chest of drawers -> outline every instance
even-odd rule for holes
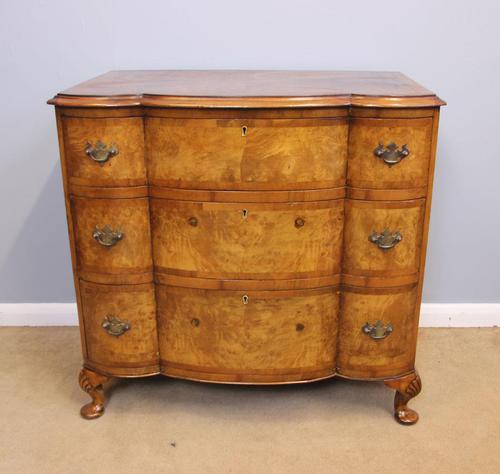
[[[84,362],[79,384],[93,399],[80,412],[86,418],[97,418],[104,410],[103,384],[111,377],[133,377],[159,374],[198,381],[252,384],[271,384],[309,382],[334,376],[382,381],[395,390],[395,416],[400,423],[413,424],[419,417],[406,403],[420,391],[421,383],[414,365],[440,105],[444,104],[439,98],[400,73],[244,71],[117,71],[106,74],[61,93],[48,102],[55,105]]]

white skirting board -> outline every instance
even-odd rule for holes
[[[500,304],[475,304],[471,303],[457,304],[442,304],[424,303],[421,308],[420,327],[487,327],[500,326]],[[73,326],[78,324],[76,304],[72,303],[32,303],[26,304],[20,303],[18,304],[0,304],[0,326]]]

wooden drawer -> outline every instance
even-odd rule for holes
[[[146,138],[149,161],[149,175],[152,184],[177,188],[243,190],[313,189],[344,186],[346,170],[348,125],[346,119],[261,119],[235,120],[148,118],[146,122]]]
[[[425,205],[424,199],[405,201],[374,201],[346,200],[346,221],[344,237],[344,255],[343,270],[345,274],[372,277],[388,278],[403,275],[417,274],[419,269]]]
[[[99,199],[81,198],[72,196],[71,201],[73,217],[77,259],[77,268],[81,276],[89,279],[88,273],[111,274],[109,275],[152,272],[152,264],[149,217],[149,204],[147,198],[129,199]]]
[[[176,201],[152,198],[151,205],[153,248],[156,270],[179,275],[210,278],[260,279],[275,278],[300,278],[340,274],[344,205],[343,200],[300,203],[225,203]]]
[[[339,296],[332,287],[312,290],[246,292],[191,289],[159,285],[157,289],[159,331],[162,372],[169,375],[211,380],[245,382],[271,382],[303,380],[334,374]]]
[[[101,285],[87,282],[80,280],[80,287],[87,348],[87,357],[86,364],[97,369],[113,375],[136,375],[157,372],[159,367],[158,345],[154,288],[153,284],[127,285],[118,286],[114,285]]]
[[[348,185],[353,187],[375,189],[383,188],[387,189],[418,188],[427,186],[431,151],[432,133],[432,118],[404,119],[358,119],[352,119],[349,135],[349,152]],[[397,146],[393,154],[388,147],[392,142]],[[400,159],[399,163],[389,164],[385,161],[393,162]],[[408,155],[401,158],[401,151],[404,155],[407,150]],[[406,150],[402,149],[405,144]],[[378,148],[381,143],[382,147]]]
[[[418,316],[416,312],[417,292],[417,286],[410,287],[375,289],[345,288],[342,294],[342,313],[339,325],[339,341],[337,361],[338,371],[342,375],[358,378],[380,378],[400,375],[413,370],[418,324]],[[392,326],[392,332],[384,334],[384,327]],[[378,320],[382,324],[378,331],[374,329]],[[382,337],[380,340],[371,336]],[[372,326],[365,328],[367,323]]]
[[[118,118],[90,118],[64,117],[63,122],[63,129],[69,182],[72,184],[92,186],[134,186],[147,184],[147,180],[144,153],[144,129],[142,117]],[[102,142],[106,149],[102,151],[98,151],[98,142]],[[113,145],[116,153],[109,153]]]

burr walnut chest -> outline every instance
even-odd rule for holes
[[[422,388],[414,363],[428,229],[439,111],[443,101],[402,74],[379,72],[191,71],[113,71],[62,92],[48,102],[55,105],[84,362],[79,383],[93,400],[80,411],[85,418],[99,417],[104,411],[103,385],[110,377],[167,376],[207,382],[266,384],[309,382],[334,376],[384,382],[395,392],[395,416],[400,423],[413,424],[419,416],[406,405]]]

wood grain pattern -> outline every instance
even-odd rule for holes
[[[274,380],[279,381],[282,375],[297,380],[309,377],[318,370],[326,370],[333,375],[335,363],[335,351],[339,298],[337,292],[330,288],[314,290],[251,292],[212,291],[171,287],[159,285],[157,292],[162,373],[169,374],[171,365],[176,370],[174,375],[180,376],[179,369],[185,368],[187,377],[192,370],[212,375],[211,380],[223,374],[222,380],[244,382],[247,374],[253,376],[252,381],[257,381],[260,375],[265,376],[274,375]],[[241,298],[248,295],[248,303],[244,304]]]
[[[382,189],[414,188],[426,186],[427,182],[431,148],[432,128],[432,118],[421,118],[417,119],[352,119],[350,127],[349,140],[349,163],[347,184],[355,188]],[[410,153],[398,163],[390,166],[374,155],[375,148],[381,143],[385,146],[389,145],[392,141],[400,148],[406,144]]]
[[[194,119],[172,119],[148,118],[146,122],[146,136],[148,151],[150,181],[152,185],[194,189],[274,189],[310,189],[342,186],[345,181],[347,158],[347,138],[348,126],[346,121],[331,119],[282,119],[268,120],[236,119],[232,120]],[[242,127],[247,128],[243,137]]]
[[[398,73],[383,73],[252,71],[138,71],[114,72],[58,95],[51,103],[57,104],[58,130],[84,360],[80,384],[93,400],[81,409],[86,418],[101,416],[104,405],[102,385],[110,376],[133,377],[162,373],[173,377],[222,383],[263,384],[307,382],[335,376],[367,380],[382,380],[395,391],[395,416],[400,423],[411,424],[419,417],[406,403],[420,391],[421,383],[414,367],[434,168],[440,98]],[[392,142],[409,147],[410,155],[390,168],[374,155],[375,146]],[[100,166],[85,154],[86,143],[100,140],[117,145],[120,153]],[[110,249],[99,245],[92,237],[95,227],[107,225],[126,236]],[[371,233],[385,230],[401,232],[403,239],[392,249],[382,250],[368,240]],[[132,328],[119,337],[108,334],[101,325],[105,316],[113,313],[130,322]],[[361,330],[367,322],[374,324],[379,320],[394,327],[385,339],[375,340]]]
[[[433,107],[443,105],[443,101],[430,91],[398,72],[334,71],[246,71],[240,70],[212,71],[171,71],[112,71],[60,93],[48,103],[60,106],[79,107],[145,106],[156,107],[259,107],[304,107],[342,105],[351,105],[373,107]]]
[[[72,197],[71,201],[74,218],[75,243],[77,256],[77,270],[107,274],[147,273],[152,271],[151,243],[149,217],[149,202],[147,198],[131,199],[91,199],[76,197]],[[105,247],[99,244],[93,237],[93,233],[97,225],[101,230],[106,224],[113,230],[119,230],[123,232],[124,237],[112,247]]]
[[[70,184],[93,186],[137,186],[147,184],[144,150],[144,129],[142,117],[116,118],[88,118],[64,117],[63,125],[65,145],[67,152],[67,161]],[[108,146],[115,144],[119,153],[104,163],[98,163],[92,160],[85,152],[88,142],[95,146],[99,140]]]
[[[226,203],[180,202],[158,199],[151,199],[151,220],[156,271],[206,278],[234,278],[263,279],[312,277],[340,273],[343,221],[343,200],[308,203]],[[303,227],[297,227],[296,219],[303,219]],[[191,217],[197,220],[196,226],[190,224]],[[248,216],[244,218],[244,210],[248,211]]]
[[[408,287],[380,289],[364,289],[351,287],[344,288],[341,298],[342,311],[339,323],[339,328],[337,365],[339,374],[357,378],[383,378],[407,373],[414,369],[413,349],[416,343],[414,330],[416,323],[414,316],[414,312],[417,299],[417,292],[416,285]],[[362,327],[367,323],[375,324],[378,319],[385,324],[392,324],[394,331],[383,340],[375,340],[362,331]]]
[[[136,374],[138,370],[147,373],[158,368],[159,360],[154,287],[153,283],[138,285],[100,285],[80,280],[85,331],[87,336],[88,352],[86,364],[91,367],[98,366],[105,369],[106,374],[117,375],[131,374],[130,369]],[[101,326],[107,315],[117,316],[120,320],[130,322],[130,329],[120,336],[111,335]]]
[[[346,221],[344,235],[344,253],[343,272],[351,275],[387,277],[397,276],[417,273],[419,269],[421,239],[422,241],[425,199],[408,201],[368,201],[346,200]],[[374,231],[379,233],[383,231],[387,229],[391,232],[399,231],[403,239],[391,249],[383,250],[368,239]]]

